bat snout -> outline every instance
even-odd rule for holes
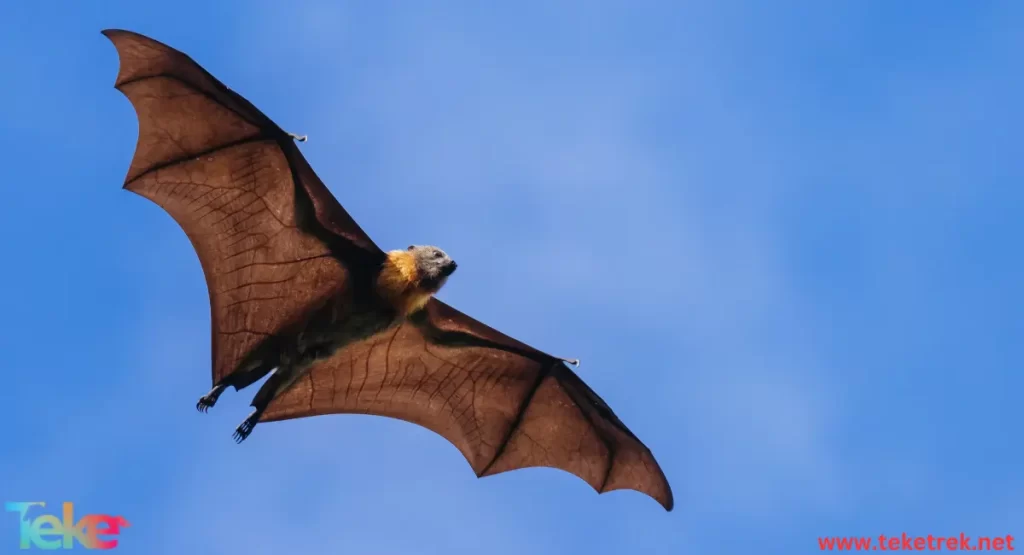
[[[446,277],[451,275],[457,268],[457,263],[453,260],[449,260],[445,265],[442,270],[442,274]]]

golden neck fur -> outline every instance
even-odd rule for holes
[[[388,251],[386,260],[377,278],[377,289],[379,294],[394,306],[401,315],[406,316],[422,308],[429,300],[435,291],[425,291],[420,284],[421,278],[416,259],[411,252],[403,250]]]

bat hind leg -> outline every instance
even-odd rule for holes
[[[264,376],[273,369],[274,363],[257,360],[218,381],[211,390],[199,399],[196,406],[199,411],[204,413],[214,406],[222,393],[230,386],[234,387],[236,391],[247,387]]]
[[[227,387],[227,384],[221,383],[216,385],[206,394],[199,399],[196,406],[198,411],[205,413],[216,404],[219,397]]]
[[[262,415],[263,411],[256,407],[249,415],[236,429],[233,436],[237,444],[243,442],[251,433]]]
[[[249,436],[274,398],[294,382],[299,374],[293,366],[279,366],[261,387],[250,405],[255,408],[248,416],[236,429],[233,435],[236,443],[241,443]]]

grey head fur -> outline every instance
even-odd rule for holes
[[[415,256],[418,272],[421,277],[420,285],[424,290],[437,291],[443,286],[447,279],[457,269],[457,264],[444,251],[437,247],[428,245],[410,245],[407,250]]]

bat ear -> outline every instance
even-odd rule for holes
[[[409,245],[407,250],[411,251],[414,250],[415,246],[413,245]]]

